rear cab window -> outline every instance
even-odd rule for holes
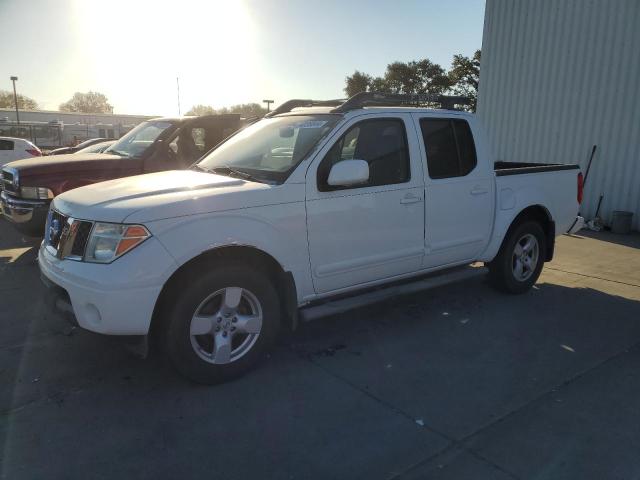
[[[477,159],[474,140],[471,130],[467,121],[462,119],[442,118],[423,118],[419,120],[427,161],[428,174],[431,179],[441,179],[466,176],[476,168]]]

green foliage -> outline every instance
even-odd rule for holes
[[[23,95],[17,94],[18,106],[19,110],[34,110],[38,108],[37,102],[30,98]],[[13,92],[5,90],[0,90],[0,108],[15,108],[14,97]]]
[[[216,112],[214,108],[210,106],[201,104],[197,104],[199,105],[195,105],[185,114],[188,116],[199,116],[204,115],[215,114]]]
[[[469,96],[472,100],[472,112],[476,108],[480,69],[481,51],[477,50],[471,58],[465,57],[462,54],[454,55],[451,68],[448,74],[452,84],[452,92],[458,95]]]
[[[432,62],[428,59],[406,62],[393,62],[387,65],[385,72],[381,77],[373,77],[357,70],[351,75],[346,77],[344,90],[347,96],[352,96],[361,91],[368,91],[401,94],[423,94],[427,93],[464,95],[472,99],[471,111],[475,111],[477,95],[481,52],[477,50],[471,58],[458,54],[453,57],[451,68],[448,72],[439,65]]]
[[[249,118],[249,117],[262,116],[268,111],[257,103],[248,103],[246,104],[240,104],[227,107],[223,107],[219,109],[215,109],[211,106],[205,105],[196,105],[189,110],[185,115],[194,115],[198,116],[202,115],[219,114],[228,114],[232,113],[239,114],[244,117]]]
[[[90,91],[86,93],[76,92],[71,99],[59,106],[60,111],[68,112],[89,113],[113,113],[113,107],[108,103],[108,99],[104,94],[97,92]]]
[[[368,91],[369,88],[373,79],[370,75],[360,72],[356,70],[353,75],[346,77],[346,85],[344,91],[348,98],[358,93],[364,91]]]

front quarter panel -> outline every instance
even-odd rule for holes
[[[309,258],[305,222],[305,206],[303,201],[294,202],[241,209],[218,213],[209,213],[149,222],[147,226],[153,235],[161,242],[174,258],[177,264],[181,266],[201,254],[214,249],[229,246],[249,246],[269,254],[281,265],[284,270],[292,273],[296,282],[298,301],[304,296],[313,293],[309,272]]]

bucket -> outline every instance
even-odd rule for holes
[[[613,211],[612,217],[611,230],[613,233],[626,234],[630,233],[631,229],[632,220],[633,212],[623,211]]]

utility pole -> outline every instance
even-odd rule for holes
[[[177,87],[177,97],[178,109],[178,113],[179,117],[181,115],[180,98],[180,92],[179,81],[179,77],[176,77]]]
[[[18,104],[15,81],[19,80],[17,76],[11,76],[10,78],[13,83],[14,101],[16,113],[17,123],[20,124],[20,122]]]
[[[270,109],[270,104],[274,103],[274,100],[264,99],[263,102],[264,103],[267,105],[267,113],[269,113]]]

